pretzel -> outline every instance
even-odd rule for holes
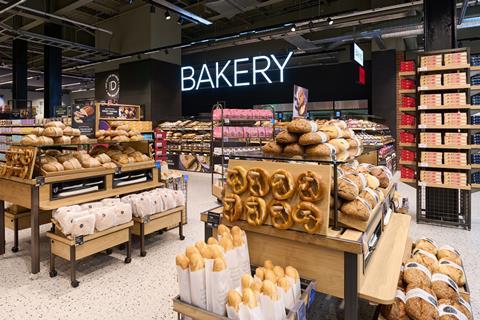
[[[270,215],[273,226],[278,229],[286,229],[290,228],[293,224],[292,213],[291,207],[288,202],[272,199],[268,205],[268,211]]]
[[[292,197],[296,190],[296,184],[294,179],[290,172],[282,169],[277,169],[279,170],[274,171],[270,179],[271,188],[273,197],[278,200],[284,200],[288,199]]]
[[[25,179],[26,178],[28,174],[29,168],[28,166],[24,166],[18,176],[23,179]]]
[[[324,187],[323,182],[320,176],[315,173],[311,171],[307,171],[307,172],[300,174],[297,181],[299,190],[299,196],[302,201],[308,201],[312,202],[317,201],[321,199],[324,193]]]
[[[256,167],[257,168],[252,168],[247,172],[247,176],[249,183],[249,190],[252,196],[262,197],[268,194],[270,190],[269,179],[268,172],[262,168]]]
[[[260,197],[250,196],[245,203],[245,212],[247,217],[247,221],[250,225],[257,226],[261,225],[265,223],[267,218],[266,204],[264,200]]]
[[[237,220],[241,217],[242,209],[242,203],[241,199],[238,195],[234,194],[229,194],[231,195],[226,195],[223,200],[223,212],[222,212],[224,216],[228,221],[233,222]]]
[[[315,234],[321,227],[323,223],[323,216],[322,216],[319,208],[312,203],[308,202],[302,201],[294,209],[292,215],[293,220],[298,224],[302,224],[307,232],[311,234]]]
[[[241,166],[236,166],[231,169],[227,169],[227,174],[226,181],[232,190],[233,193],[238,194],[245,192],[248,187],[247,174],[247,173],[246,169]]]

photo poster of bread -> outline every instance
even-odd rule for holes
[[[293,110],[293,118],[298,117],[306,117],[307,113],[308,93],[308,89],[301,87],[297,85],[294,85],[294,89]]]
[[[110,104],[100,104],[99,108],[100,118],[101,119],[124,120],[140,120],[140,106],[136,105],[132,105]]]
[[[77,105],[72,108],[72,127],[79,129],[82,135],[86,135],[90,138],[95,138],[96,113],[94,105]]]

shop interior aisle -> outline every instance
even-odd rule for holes
[[[145,242],[148,254],[145,258],[138,257],[138,250],[134,250],[132,263],[127,265],[118,263],[117,259],[123,259],[122,252],[115,250],[111,256],[103,254],[85,260],[79,264],[78,273],[82,283],[80,287],[73,289],[68,285],[68,265],[60,260],[57,267],[59,273],[67,276],[51,279],[48,275],[48,243],[45,233],[49,226],[43,226],[41,247],[42,251],[41,272],[33,278],[29,274],[29,230],[25,230],[20,233],[20,252],[13,254],[10,250],[0,260],[0,319],[86,319],[104,319],[106,314],[113,319],[178,319],[171,309],[171,299],[178,294],[175,264],[175,255],[187,245],[203,238],[203,224],[199,219],[199,213],[215,206],[216,202],[211,193],[209,174],[189,173],[188,208],[188,222],[184,230],[186,241],[179,241],[177,229],[160,235],[154,235]],[[480,318],[480,270],[480,263],[477,252],[480,241],[480,194],[474,194],[473,202],[472,232],[412,223],[411,235],[414,239],[423,236],[429,236],[443,243],[447,243],[457,248],[462,254],[472,294],[472,304],[476,318]],[[415,190],[399,182],[399,188],[402,194],[409,197],[411,212],[415,207]],[[13,233],[7,229],[7,247],[11,247],[13,240]],[[134,249],[139,245],[137,239],[134,243]]]

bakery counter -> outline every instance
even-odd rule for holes
[[[160,169],[151,167],[147,169],[143,169],[141,174],[136,171],[138,176],[143,174],[144,178],[134,177],[128,177],[124,180],[134,181],[130,183],[113,185],[116,174],[114,169],[105,169],[96,174],[89,172],[68,174],[49,177],[40,176],[35,179],[21,179],[13,177],[0,177],[0,255],[5,254],[5,227],[4,223],[5,213],[5,201],[30,209],[31,243],[31,273],[35,274],[40,271],[40,241],[39,228],[40,224],[39,217],[40,210],[53,210],[61,207],[84,203],[160,187]]]
[[[215,226],[222,223],[230,227],[236,224],[247,233],[251,265],[261,265],[267,258],[279,265],[291,265],[298,269],[301,277],[312,279],[316,282],[316,291],[337,297],[345,300],[345,319],[358,319],[359,298],[376,303],[391,303],[395,298],[397,280],[405,249],[408,244],[409,216],[392,213],[388,225],[384,227],[381,222],[373,229],[381,231],[376,233],[377,241],[370,242],[371,237],[365,232],[344,228],[337,230],[329,227],[326,235],[313,234],[292,230],[280,230],[268,225],[258,226],[253,226],[244,221],[236,221],[232,223],[221,217],[222,206],[201,214],[201,219],[205,224],[205,240],[217,231]]]

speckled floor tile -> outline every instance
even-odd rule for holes
[[[113,255],[99,254],[83,260],[78,266],[78,279],[81,285],[75,289],[70,287],[68,263],[58,258],[57,263],[58,277],[51,279],[48,274],[48,243],[45,233],[49,227],[44,225],[41,230],[41,272],[35,276],[30,276],[29,239],[29,230],[20,231],[20,252],[13,254],[10,250],[13,243],[13,233],[7,229],[7,253],[0,258],[0,319],[24,320],[31,319],[87,319],[92,320],[103,319],[107,316],[111,319],[178,319],[172,310],[171,299],[178,294],[174,257],[188,245],[203,238],[203,223],[199,221],[199,213],[217,205],[215,198],[211,196],[210,175],[202,174],[190,174],[187,213],[188,211],[188,223],[183,230],[187,238],[183,241],[178,240],[178,230],[173,230],[161,235],[157,234],[147,238],[146,247],[148,254],[143,258],[139,257],[138,240],[133,243],[133,258],[130,264],[123,264],[124,253],[115,248]],[[480,211],[474,219],[473,231],[469,232],[412,223],[411,234],[414,239],[424,235],[455,246],[463,255],[468,278],[471,287],[474,306],[479,304],[480,263],[476,252],[480,243],[480,235],[477,231],[480,227]],[[402,193],[411,195],[410,208],[414,208],[414,190],[401,184]],[[480,205],[480,199],[477,194],[472,200]],[[479,318],[478,308],[474,308]]]

